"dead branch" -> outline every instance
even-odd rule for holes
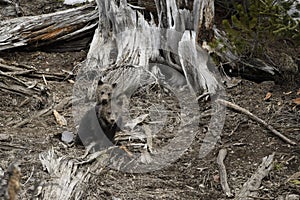
[[[5,91],[3,92],[8,92],[19,95],[23,95],[27,97],[31,97],[41,100],[41,95],[44,90],[44,85],[38,84],[36,80],[35,83],[30,85],[17,77],[32,78],[36,78],[46,80],[52,80],[61,81],[65,80],[67,75],[63,73],[55,73],[41,72],[37,71],[34,67],[29,66],[15,63],[13,64],[9,64],[1,59],[0,62],[0,90]],[[29,123],[26,120],[25,123]]]
[[[233,197],[233,194],[232,194],[227,181],[227,175],[226,168],[223,162],[227,154],[227,150],[225,149],[221,149],[219,152],[217,159],[217,163],[219,167],[220,180],[222,188],[225,193],[227,197]]]
[[[12,80],[15,82],[16,82],[21,85],[27,87],[29,86],[26,84],[26,83],[19,79],[15,77],[14,77],[8,73],[6,73],[0,70],[0,76],[2,76]]]
[[[53,109],[50,107],[47,108],[42,110],[38,112],[32,116],[23,120],[15,125],[14,124],[14,128],[17,128],[25,125],[29,123],[34,119],[40,117],[45,114],[51,111]]]
[[[4,64],[1,62],[5,62],[5,61],[1,59],[0,62],[0,69],[4,71],[20,71],[25,70],[16,66],[7,65],[6,63]],[[30,70],[32,70],[31,68]]]
[[[26,149],[28,148],[17,145],[4,143],[0,142],[0,149],[6,150],[17,149]]]
[[[0,90],[7,92],[13,93],[19,95],[32,96],[36,97],[35,93],[34,91],[23,86],[18,85],[14,84],[12,84],[8,85],[1,82],[0,83]]]
[[[22,122],[14,122],[11,124],[18,123],[13,127],[15,128],[23,126],[31,122],[31,121],[44,115],[46,116],[51,114],[53,111],[54,110],[60,110],[64,108],[65,107],[69,106],[71,103],[71,97],[66,97],[59,103],[58,104],[49,106],[49,107],[42,110],[36,113],[30,117],[21,121]]]
[[[226,106],[227,107],[239,112],[246,115],[252,119],[253,120],[261,124],[271,131],[274,134],[279,137],[286,142],[292,145],[296,145],[297,143],[291,140],[276,130],[270,125],[266,123],[266,122],[255,115],[253,114],[249,111],[235,104],[222,99],[218,99],[217,102],[221,104]]]
[[[0,75],[5,76],[9,78],[13,79],[21,83],[22,85],[27,86],[25,83],[14,77],[12,76],[21,76],[33,78],[43,78],[43,76],[48,80],[54,80],[61,81],[66,79],[67,75],[68,74],[60,73],[41,72],[36,69],[36,68],[26,65],[22,64],[14,63],[14,65],[10,65],[1,60],[0,61]]]
[[[47,80],[58,81],[62,81],[66,79],[67,75],[63,73],[50,73],[38,72],[34,72],[36,73],[32,73],[20,74],[18,75],[21,75],[33,78],[43,78],[43,75]]]
[[[270,171],[273,167],[273,165],[274,153],[270,155],[263,158],[263,160],[261,164],[254,174],[251,176],[249,180],[245,183],[244,184],[242,188],[236,196],[235,200],[250,200],[254,198],[252,197],[257,197],[258,195],[257,189],[258,190],[262,180],[265,176],[267,176]]]

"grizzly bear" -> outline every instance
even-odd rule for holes
[[[112,85],[104,83],[100,80],[99,80],[97,89],[96,90],[96,97],[97,105],[105,105],[110,103],[111,101],[111,97],[113,90],[116,86],[116,83],[110,84]]]
[[[106,136],[111,142],[114,142],[114,137],[117,130],[118,132],[118,128],[116,122],[118,118],[115,112],[112,110],[111,103],[103,105],[98,105],[94,108],[96,108],[96,113],[98,121],[103,132]]]
[[[116,115],[112,110],[112,104],[111,100],[113,91],[117,84],[109,84],[99,81],[98,86],[96,90],[96,105],[87,112],[82,119],[79,126],[78,135],[82,144],[86,146],[94,142],[95,144],[93,149],[96,151],[104,149],[113,145],[114,143],[114,139],[115,133],[119,130],[116,124],[117,119]]]

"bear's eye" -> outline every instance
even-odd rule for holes
[[[103,91],[99,94],[104,95],[105,92]]]
[[[111,112],[108,112],[108,115],[111,115]]]
[[[108,93],[108,96],[111,96],[111,93]]]

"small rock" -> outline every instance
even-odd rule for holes
[[[7,134],[0,134],[0,141],[7,142],[11,141],[11,136]]]
[[[68,144],[74,141],[74,134],[73,133],[68,131],[64,131],[62,134],[61,140],[65,143]]]

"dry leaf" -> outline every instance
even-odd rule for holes
[[[67,123],[66,119],[55,110],[53,110],[53,113],[55,117],[58,124],[62,126],[66,126],[67,124]]]
[[[214,182],[219,183],[220,181],[220,176],[218,175],[214,175],[213,178]]]
[[[272,95],[272,93],[268,92],[265,97],[264,99],[265,101],[270,99]]]
[[[297,90],[297,95],[300,95],[300,87],[298,91]]]
[[[300,98],[295,98],[297,99],[293,99],[292,102],[298,105],[300,105]]]

